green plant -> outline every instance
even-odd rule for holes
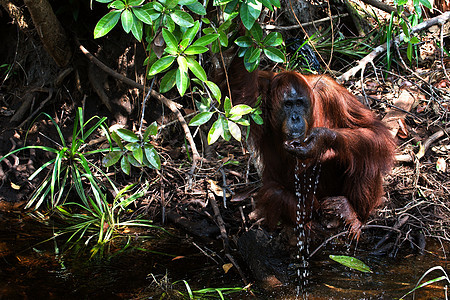
[[[101,205],[102,201],[100,196],[102,187],[93,172],[98,169],[93,163],[89,161],[88,156],[98,153],[109,151],[109,149],[101,149],[86,151],[88,147],[86,142],[91,135],[101,127],[109,139],[107,127],[105,125],[106,117],[101,118],[96,115],[85,122],[82,109],[78,107],[71,138],[71,143],[67,142],[63,135],[60,127],[52,117],[45,113],[43,113],[53,124],[58,134],[60,143],[55,143],[55,147],[35,145],[26,146],[13,151],[0,158],[0,161],[17,152],[29,149],[37,149],[49,152],[54,153],[54,157],[38,168],[28,179],[31,181],[42,172],[49,169],[47,175],[34,192],[28,202],[25,208],[35,207],[35,209],[39,208],[46,199],[49,197],[50,207],[54,208],[65,202],[67,196],[73,186],[81,198],[86,197],[85,187],[83,183],[87,181],[94,196],[97,205]]]
[[[356,258],[348,256],[340,255],[329,255],[330,258],[335,261],[345,266],[359,271],[368,273],[372,273],[371,269],[364,263],[360,260]]]
[[[111,204],[107,201],[107,197],[105,193],[100,194],[100,203],[88,196],[81,198],[81,203],[75,202],[69,202],[57,207],[65,222],[72,224],[63,229],[59,234],[71,234],[65,243],[75,245],[81,240],[87,238],[84,245],[88,245],[93,240],[95,245],[90,249],[91,257],[97,256],[102,257],[109,249],[111,241],[119,237],[125,237],[124,229],[133,226],[156,228],[162,230],[160,227],[152,225],[150,220],[135,218],[124,220],[126,216],[128,206],[144,195],[148,189],[148,184],[135,191],[132,190],[136,184],[131,184],[118,191]]]
[[[417,283],[415,287],[399,299],[403,299],[408,295],[415,292],[415,291],[428,285],[437,282],[445,280],[450,284],[450,278],[442,266],[435,266],[426,271],[420,278]],[[428,274],[436,270],[437,270],[441,271],[444,275],[441,276],[427,281],[421,284],[420,283]],[[444,291],[447,291],[446,287]]]
[[[146,167],[157,169],[161,169],[161,163],[159,155],[152,144],[149,137],[157,135],[157,125],[155,121],[144,132],[143,136],[139,136],[129,130],[121,128],[111,132],[111,137],[117,144],[119,148],[114,148],[104,157],[102,162],[105,167],[109,167],[115,164],[120,160],[121,169],[125,174],[130,175],[131,171],[131,165],[139,168]]]
[[[190,286],[187,281],[183,280],[172,283],[175,285],[178,283],[184,283],[186,290],[186,292],[182,292],[178,290],[175,291],[184,298],[187,299],[226,299],[225,296],[229,294],[241,292],[245,290],[245,288],[238,287],[230,288],[208,288],[197,290],[192,290]]]
[[[217,119],[210,128],[207,139],[208,139],[208,144],[213,144],[220,137],[227,141],[229,141],[232,137],[239,141],[241,141],[242,136],[241,131],[238,125],[246,126],[249,131],[250,120],[249,119],[251,116],[255,123],[260,125],[263,123],[263,119],[261,118],[260,99],[254,108],[244,104],[233,106],[230,99],[227,96],[223,106],[225,111],[223,112],[212,105],[208,98],[202,98],[202,102],[197,102],[197,107],[199,112],[196,116],[192,118],[189,124],[191,126],[200,126],[208,122],[214,114],[217,114]]]

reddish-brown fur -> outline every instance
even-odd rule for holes
[[[284,72],[278,73],[259,71],[249,73],[243,68],[242,63],[233,63],[229,71],[231,80],[232,98],[233,104],[243,103],[254,106],[258,96],[262,96],[261,106],[263,113],[264,126],[253,124],[251,130],[251,142],[261,157],[263,167],[262,180],[263,185],[257,195],[257,207],[269,226],[273,228],[279,221],[295,224],[298,198],[295,193],[295,168],[302,183],[303,178],[316,177],[312,168],[320,162],[321,167],[320,178],[315,196],[302,185],[300,193],[306,193],[306,216],[321,210],[332,210],[343,218],[354,233],[359,234],[359,229],[379,203],[383,194],[382,177],[391,168],[395,144],[388,130],[376,116],[343,87],[326,75],[304,75],[294,72]],[[319,155],[315,158],[298,158],[286,150],[284,136],[281,129],[283,121],[280,115],[283,91],[293,86],[306,92],[310,97],[312,107],[310,115],[306,116],[308,132],[315,128],[321,127],[330,129],[336,133],[336,139],[330,149],[320,149],[321,145],[316,146]],[[309,221],[309,216],[299,221],[305,223]],[[313,213],[308,209],[313,206]]]

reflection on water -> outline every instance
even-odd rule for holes
[[[158,255],[143,251],[131,250],[103,261],[89,261],[87,256],[59,256],[54,252],[60,249],[54,241],[38,244],[52,235],[52,232],[17,212],[8,212],[0,211],[0,299],[159,299],[162,290],[153,283],[152,273],[157,279],[167,275],[171,281],[184,279],[195,289],[210,287],[236,287],[244,285],[234,268],[225,274],[222,265],[218,265],[201,253],[188,238],[165,237],[161,239],[138,241],[134,243],[140,248],[173,254],[177,257]],[[343,246],[336,249],[326,249],[311,260],[309,264],[309,283],[305,288],[309,299],[391,299],[398,298],[414,287],[417,281],[425,271],[437,264],[447,269],[449,262],[429,253],[422,256],[411,255],[399,258],[380,257],[368,255],[368,251],[359,251],[351,253],[343,253]],[[272,291],[264,291],[253,285],[255,297],[248,294],[233,295],[233,299],[295,299],[297,282],[293,273],[292,284]],[[356,256],[370,266],[374,273],[363,273],[351,270],[329,259],[328,254],[342,254]],[[438,282],[420,290],[416,295],[416,299],[444,299],[444,282]],[[203,246],[220,252],[222,247],[218,244]],[[444,274],[433,272],[426,279],[436,278]]]

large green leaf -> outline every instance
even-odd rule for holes
[[[264,48],[264,52],[267,57],[273,61],[278,63],[282,63],[285,61],[285,57],[283,53],[278,49],[273,47],[266,47],[268,48]]]
[[[137,147],[136,149],[132,151],[133,156],[141,165],[143,162],[143,149],[141,147]]]
[[[128,5],[131,6],[137,6],[142,4],[145,0],[128,0]]]
[[[149,76],[151,76],[162,72],[171,66],[174,61],[176,57],[174,56],[172,56],[168,55],[170,56],[165,56],[156,61],[151,67],[149,71]]]
[[[130,10],[126,9],[125,11],[124,9],[121,15],[121,20],[122,26],[125,32],[128,33],[132,30],[131,29],[133,21],[133,15]]]
[[[127,160],[127,156],[124,155],[121,160],[121,168],[124,173],[128,175],[130,175],[131,171],[131,166],[128,159]]]
[[[226,97],[224,102],[224,106],[225,116],[228,117],[230,113],[230,111],[232,107],[231,100],[230,101],[229,97]]]
[[[359,271],[364,272],[372,273],[371,269],[364,263],[360,260],[356,258],[348,256],[329,255],[330,258],[335,261],[341,264],[350,268],[352,268]]]
[[[214,82],[210,81],[205,81],[205,83],[208,87],[209,89],[212,93],[214,98],[220,103],[221,99],[221,92],[219,88]]]
[[[210,145],[216,142],[219,137],[223,134],[223,130],[222,121],[218,119],[218,120],[215,121],[209,131],[207,139],[208,139],[208,144]]]
[[[113,2],[108,5],[108,8],[112,8],[116,9],[121,10],[125,8],[125,4],[124,2],[120,0],[117,0]]]
[[[189,57],[186,57],[188,67],[195,76],[202,81],[205,82],[207,79],[206,73],[202,67],[196,60],[191,57],[187,56]]]
[[[161,167],[161,163],[160,158],[157,152],[153,146],[148,144],[147,143],[144,147],[145,156],[153,168],[158,169],[158,171]]]
[[[263,31],[259,23],[255,22],[250,30],[250,34],[254,37],[256,41],[261,42],[263,39]]]
[[[262,3],[256,0],[247,0],[242,3],[241,4],[240,11],[240,15],[242,22],[246,29],[250,30],[253,26],[256,20],[259,16],[261,12],[262,8]]]
[[[253,109],[249,106],[244,104],[239,104],[231,108],[230,113],[230,115],[237,115],[242,116],[251,113]]]
[[[194,55],[204,53],[208,51],[209,49],[207,47],[201,46],[190,46],[183,52],[187,55]]]
[[[212,112],[202,112],[193,117],[189,123],[189,126],[199,126],[209,121],[214,113]]]
[[[94,30],[94,38],[99,38],[105,35],[110,31],[111,31],[113,27],[117,24],[119,20],[121,15],[121,11],[119,10],[113,10],[100,19],[96,26]]]
[[[178,48],[178,45],[177,40],[173,34],[165,28],[163,28],[162,31],[162,35],[167,47],[176,48],[174,49]]]
[[[176,69],[172,69],[174,70],[171,70],[166,73],[161,80],[160,87],[160,93],[165,93],[170,90],[175,86],[176,82]]]
[[[191,15],[181,10],[174,10],[170,15],[171,19],[178,25],[182,27],[190,27],[194,26],[194,20]]]
[[[283,41],[281,34],[278,32],[271,32],[270,34],[265,37],[262,43],[266,46],[271,46],[275,47],[281,45]]]
[[[253,40],[248,36],[241,36],[236,39],[235,42],[239,47],[249,47],[253,45]]]
[[[133,20],[132,24],[131,31],[134,37],[139,41],[143,40],[142,39],[143,31],[143,23],[137,17],[133,15]]]
[[[260,59],[260,58],[262,51],[260,48],[256,48],[254,49],[253,49],[249,58],[248,57],[248,62],[251,63],[253,63]]]
[[[165,1],[161,1],[159,2],[163,3],[166,8],[172,9],[176,7],[178,5],[179,1],[180,0],[163,0]]]
[[[121,128],[116,131],[116,132],[119,137],[124,140],[128,142],[138,142],[139,140],[138,136],[133,132],[127,129]]]
[[[208,45],[214,41],[219,37],[219,34],[207,34],[194,41],[195,42],[191,45],[194,46],[204,46]]]
[[[177,57],[177,61],[179,68],[179,70],[184,73],[187,73],[188,71],[188,63],[186,57],[180,56]]]
[[[206,10],[204,6],[200,3],[197,1],[191,4],[186,5],[188,8],[190,10],[196,14],[199,15],[206,15]]]
[[[183,72],[179,67],[176,72],[176,85],[180,95],[183,96],[185,93],[188,87],[189,83],[189,78],[187,72]]]
[[[232,121],[228,120],[228,127],[231,134],[237,141],[241,141],[241,131],[238,125]]]
[[[198,20],[194,22],[194,26],[191,27],[186,30],[183,34],[182,40],[188,40],[188,45],[191,43],[198,32],[200,28],[200,23]]]
[[[120,151],[114,151],[110,152],[102,158],[102,163],[104,167],[109,167],[113,165],[118,162],[121,156],[122,156],[122,152]]]
[[[152,17],[152,13],[154,13],[154,10],[150,9],[149,8],[145,9],[141,7],[134,7],[133,6],[132,11],[137,18],[146,24],[147,24],[151,25],[153,20]]]

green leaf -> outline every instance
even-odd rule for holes
[[[263,39],[263,32],[261,27],[259,23],[256,22],[252,27],[250,30],[250,33],[257,42],[261,42]]]
[[[156,1],[150,3],[152,4],[154,9],[159,12],[162,12],[164,10],[164,6],[160,3]]]
[[[253,49],[249,58],[248,57],[248,62],[251,63],[253,63],[260,59],[261,54],[262,50],[260,48],[256,48],[254,49]]]
[[[131,31],[134,37],[139,41],[143,40],[142,39],[143,31],[143,23],[137,17],[133,15],[133,20],[132,24]]]
[[[181,0],[177,3],[180,5],[187,5],[192,4],[198,1],[196,0]]]
[[[121,156],[122,156],[122,152],[120,151],[114,151],[110,152],[102,158],[102,163],[104,167],[109,167],[113,165],[118,162]]]
[[[119,10],[113,10],[100,19],[96,26],[94,30],[94,39],[99,38],[105,35],[110,31],[111,31],[113,27],[117,24],[119,20],[121,15],[121,11]]]
[[[121,168],[122,170],[125,174],[130,175],[131,171],[131,166],[129,161],[126,156],[123,156],[121,160]]]
[[[247,0],[242,3],[241,2],[240,13],[241,19],[243,24],[246,29],[250,30],[253,26],[256,20],[259,16],[261,12],[262,8],[262,3],[255,0]]]
[[[180,95],[183,96],[185,93],[189,84],[189,78],[187,72],[182,72],[180,68],[178,68],[176,72],[176,85]]]
[[[407,57],[409,61],[412,61],[412,57],[413,49],[412,43],[408,43],[407,46]]]
[[[220,45],[222,45],[224,47],[228,47],[228,45],[229,41],[226,33],[222,31],[219,31],[219,39]]]
[[[262,3],[264,7],[266,7],[271,11],[273,11],[273,7],[270,1],[268,0],[261,0]]]
[[[214,113],[212,112],[202,112],[193,117],[189,123],[189,126],[199,126],[204,124],[209,121]]]
[[[356,258],[348,256],[344,256],[330,255],[329,257],[333,260],[343,265],[356,270],[363,272],[372,273],[371,269],[365,264],[360,260]]]
[[[420,43],[420,41],[416,36],[412,36],[411,39],[411,43],[414,44]]]
[[[198,20],[194,22],[194,26],[191,27],[186,30],[183,35],[183,40],[188,40],[188,45],[192,42],[195,36],[198,32],[200,28],[200,23]]]
[[[176,26],[174,22],[170,16],[166,15],[164,15],[163,23],[165,27],[166,26],[169,31],[173,32],[175,30],[175,26]]]
[[[138,167],[142,167],[142,163],[141,165],[134,157],[131,153],[128,153],[127,156],[129,163],[134,166],[140,168]]]
[[[124,140],[128,142],[139,142],[140,140],[136,134],[129,130],[127,129],[121,128],[116,131],[116,132],[119,137]]]
[[[145,155],[152,167],[159,170],[161,167],[161,163],[160,158],[157,152],[153,146],[148,144],[144,146]]]
[[[205,81],[205,85],[206,84],[213,95],[213,96],[220,104],[221,96],[221,92],[219,88],[214,82],[210,81]]]
[[[165,93],[172,89],[175,86],[176,82],[176,69],[174,69],[169,71],[163,76],[162,80],[161,78],[160,89],[160,93]]]
[[[256,124],[261,125],[263,124],[263,120],[261,116],[258,114],[251,114],[251,118],[253,119]]]
[[[244,104],[240,104],[231,108],[230,113],[230,115],[237,115],[242,116],[250,113],[254,110],[249,106]]]
[[[128,10],[123,10],[122,14],[121,15],[121,20],[122,26],[125,32],[128,33],[132,30],[131,29],[133,21],[133,14]]]
[[[178,43],[174,35],[169,31],[165,28],[162,29],[162,34],[163,38],[166,43],[167,47],[177,48],[178,47]]]
[[[112,1],[113,0],[96,0],[96,2],[103,3],[108,3]]]
[[[228,120],[228,127],[231,134],[237,141],[241,141],[241,131],[238,125],[232,121]]]
[[[204,6],[200,3],[197,1],[191,4],[186,5],[190,11],[191,10],[194,13],[198,15],[206,15],[206,10]]]
[[[229,97],[226,97],[224,103],[224,107],[225,115],[227,118],[230,114],[230,111],[232,107],[231,100],[230,101]]]
[[[151,126],[148,126],[145,132],[143,137],[144,141],[147,141],[147,137],[150,136],[156,136],[158,132],[158,126],[155,120],[154,122],[149,125]]]
[[[164,6],[170,9],[172,9],[174,8],[178,5],[179,1],[177,0],[166,0],[162,1],[159,1],[166,4]]]
[[[187,60],[186,58],[182,56],[178,56],[177,58],[177,62],[179,67],[179,70],[184,73],[187,73],[188,69],[188,65]]]
[[[150,9],[145,9],[141,7],[134,7],[133,6],[132,11],[137,18],[146,24],[151,25],[153,20],[152,17],[152,10]]]
[[[226,118],[220,115],[218,120],[221,121],[223,130],[222,131],[222,137],[225,141],[229,141],[231,138],[231,136],[228,125],[228,122]]]
[[[223,130],[222,123],[220,119],[219,119],[215,121],[209,131],[207,139],[208,140],[208,144],[210,145],[216,142],[218,138],[222,135]]]
[[[128,0],[128,5],[131,6],[137,6],[142,4],[145,0]]]
[[[155,62],[151,67],[149,72],[149,76],[155,75],[165,70],[171,66],[175,59],[175,57],[173,56],[164,56]]]
[[[136,149],[132,151],[133,156],[141,165],[143,162],[143,149],[141,147],[137,147]]]
[[[125,149],[129,150],[127,151],[132,151],[132,152],[141,147],[139,142],[131,142],[133,143],[129,143],[125,145]]]
[[[181,10],[176,10],[171,13],[170,12],[170,16],[173,21],[174,22],[181,27],[190,27],[194,26],[194,20],[191,15]]]
[[[266,56],[273,61],[279,63],[283,63],[285,60],[284,54],[278,49],[273,47],[268,47],[263,50]]]
[[[239,47],[249,47],[253,45],[253,40],[248,36],[241,36],[236,39],[235,42]]]
[[[430,2],[427,0],[419,0],[422,5],[431,10],[432,10],[432,6]]]
[[[187,55],[194,55],[204,53],[208,51],[209,49],[207,47],[201,46],[190,46],[183,52]]]
[[[236,118],[239,116],[234,116],[234,118],[228,118],[231,120],[240,125],[246,126],[250,126],[250,122],[247,119],[243,118]]]
[[[192,73],[199,79],[204,82],[208,80],[207,79],[206,73],[202,67],[196,60],[191,57],[188,56],[187,58],[186,56],[187,64]]]
[[[282,7],[281,6],[280,1],[278,0],[270,0],[270,1],[272,4],[273,5],[278,8]]]
[[[118,0],[113,2],[108,5],[108,8],[112,8],[116,9],[121,10],[125,8],[125,5],[123,1]]]
[[[277,32],[271,32],[270,34],[265,37],[262,43],[266,46],[271,46],[275,47],[281,45],[283,41],[281,34]]]

